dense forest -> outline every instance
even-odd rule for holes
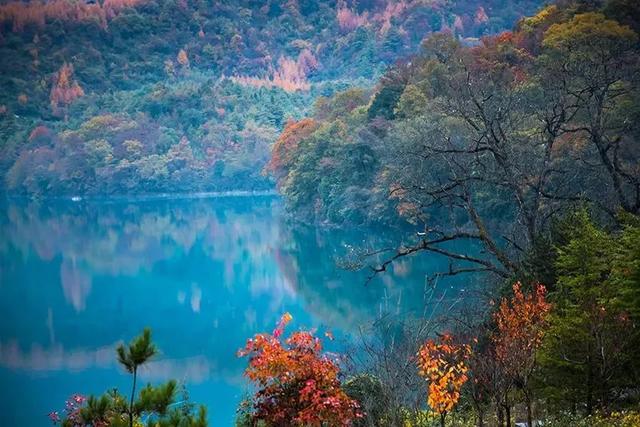
[[[224,190],[272,189],[273,183],[263,172],[272,144],[288,119],[299,119],[308,112],[316,96],[328,96],[353,85],[368,87],[396,58],[415,52],[426,35],[435,31],[448,31],[469,43],[476,43],[479,36],[507,29],[520,17],[537,9],[540,0],[408,1],[273,1],[107,0],[103,2],[56,0],[43,3],[6,2],[0,6],[0,85],[0,176],[6,193],[40,195],[107,194]]]
[[[640,178],[636,140],[640,133],[638,95],[638,9],[632,2],[610,1],[602,10],[582,1],[565,6],[549,6],[533,16],[520,21],[514,31],[483,38],[480,46],[467,47],[449,32],[439,33],[424,40],[419,55],[409,57],[386,72],[373,91],[354,89],[316,101],[314,114],[300,121],[290,121],[276,143],[268,166],[291,207],[306,219],[337,224],[390,223],[401,217],[412,223],[425,223],[436,229],[439,221],[475,216],[512,223],[521,239],[531,240],[551,216],[572,202],[592,203],[605,213],[612,214],[619,208],[634,215],[640,212]]]

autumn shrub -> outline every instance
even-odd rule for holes
[[[494,346],[496,361],[501,371],[503,382],[501,394],[502,403],[506,410],[506,416],[510,417],[510,391],[515,388],[523,394],[527,410],[527,420],[530,426],[533,422],[532,404],[534,399],[531,382],[538,365],[538,352],[542,345],[543,339],[548,328],[548,319],[552,306],[547,300],[547,293],[545,285],[537,284],[532,292],[523,292],[521,283],[517,282],[512,287],[512,295],[508,298],[503,298],[493,316],[497,329],[491,337]]]
[[[445,427],[446,415],[454,409],[461,397],[461,389],[468,379],[468,366],[467,361],[471,354],[471,348],[468,344],[456,342],[455,338],[449,334],[443,334],[436,340],[430,339],[422,345],[417,355],[417,359],[420,375],[426,378],[428,382],[428,404],[433,411],[440,415],[440,426]]]
[[[282,318],[272,334],[258,334],[248,340],[245,347],[238,352],[239,357],[248,357],[249,365],[245,371],[245,376],[255,384],[256,391],[249,401],[243,404],[246,408],[244,418],[250,420],[253,425],[262,422],[269,426],[319,426],[323,425],[346,426],[362,416],[358,403],[347,395],[342,387],[338,362],[335,358],[322,352],[322,342],[310,332],[302,331],[292,333],[287,339],[282,338],[285,326],[292,318],[287,312]]]

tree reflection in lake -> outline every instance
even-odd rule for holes
[[[284,310],[293,313],[299,326],[329,328],[342,337],[387,312],[421,315],[427,296],[424,275],[447,266],[434,257],[417,263],[407,259],[365,287],[367,272],[349,272],[337,267],[334,260],[344,254],[346,245],[380,246],[385,237],[373,232],[364,241],[361,232],[342,232],[292,228],[283,220],[281,202],[273,197],[226,198],[107,202],[13,201],[4,203],[0,212],[0,296],[0,382],[17,388],[3,387],[0,398],[0,411],[18,426],[42,425],[42,420],[32,414],[45,414],[74,392],[100,390],[112,384],[117,371],[110,350],[116,342],[150,325],[163,354],[143,375],[149,380],[162,380],[173,377],[188,383],[194,400],[209,405],[215,425],[229,425],[246,384],[241,377],[243,362],[235,357],[246,338],[256,332],[271,329]],[[19,414],[13,413],[17,399],[29,402]]]

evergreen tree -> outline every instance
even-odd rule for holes
[[[583,408],[587,414],[599,409],[607,411],[617,406],[620,400],[638,381],[636,374],[640,366],[637,354],[632,350],[640,345],[640,335],[637,331],[638,317],[638,266],[640,262],[637,240],[640,228],[630,223],[619,233],[608,233],[594,225],[586,213],[575,215],[570,240],[558,249],[556,265],[558,278],[555,291],[550,295],[555,307],[550,320],[550,327],[542,354],[544,383],[549,396],[553,396],[555,402],[566,402],[568,407]]]
[[[132,340],[128,345],[120,344],[116,351],[119,363],[132,375],[132,390],[128,400],[115,389],[109,391],[99,397],[89,396],[86,400],[80,396],[76,396],[75,403],[83,405],[76,410],[67,413],[66,417],[61,421],[62,427],[96,427],[100,426],[123,427],[131,427],[141,425],[142,420],[146,418],[148,426],[161,427],[207,427],[206,409],[201,405],[195,414],[193,405],[187,402],[175,403],[177,384],[174,379],[155,387],[148,383],[136,397],[137,376],[139,368],[151,360],[159,352],[152,341],[150,329],[146,328],[141,335]],[[57,417],[57,412],[53,420]]]

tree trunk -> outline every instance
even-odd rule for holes
[[[133,407],[135,394],[137,375],[137,368],[134,367],[133,374],[133,381],[132,390],[130,398],[129,415],[129,427],[133,427]]]
[[[484,427],[484,412],[483,410],[478,408],[477,410],[478,418],[478,422],[477,427]]]
[[[445,422],[446,412],[440,414],[440,425],[441,427],[445,427]]]
[[[504,405],[505,411],[505,415],[506,427],[511,427],[511,408],[509,404],[505,401],[505,407]]]
[[[496,407],[498,427],[503,427],[504,423],[504,417],[502,407],[499,401],[496,405]]]
[[[591,129],[589,130],[590,138],[597,150],[602,163],[611,178],[613,186],[619,202],[623,210],[630,213],[637,213],[639,206],[638,199],[634,201],[628,199],[625,193],[625,180],[628,184],[629,180],[624,177],[616,167],[615,161],[608,157],[609,148],[604,140],[603,119],[603,113],[605,101],[609,89],[607,86],[604,91],[596,95],[596,106],[595,116],[591,120]]]
[[[532,405],[531,399],[528,390],[525,394],[527,415],[527,419],[528,427],[533,427]]]
[[[593,411],[593,372],[591,360],[591,356],[587,356],[587,368],[586,401],[587,399],[586,405],[586,409],[587,415],[591,415]],[[591,351],[590,346],[588,351]]]

